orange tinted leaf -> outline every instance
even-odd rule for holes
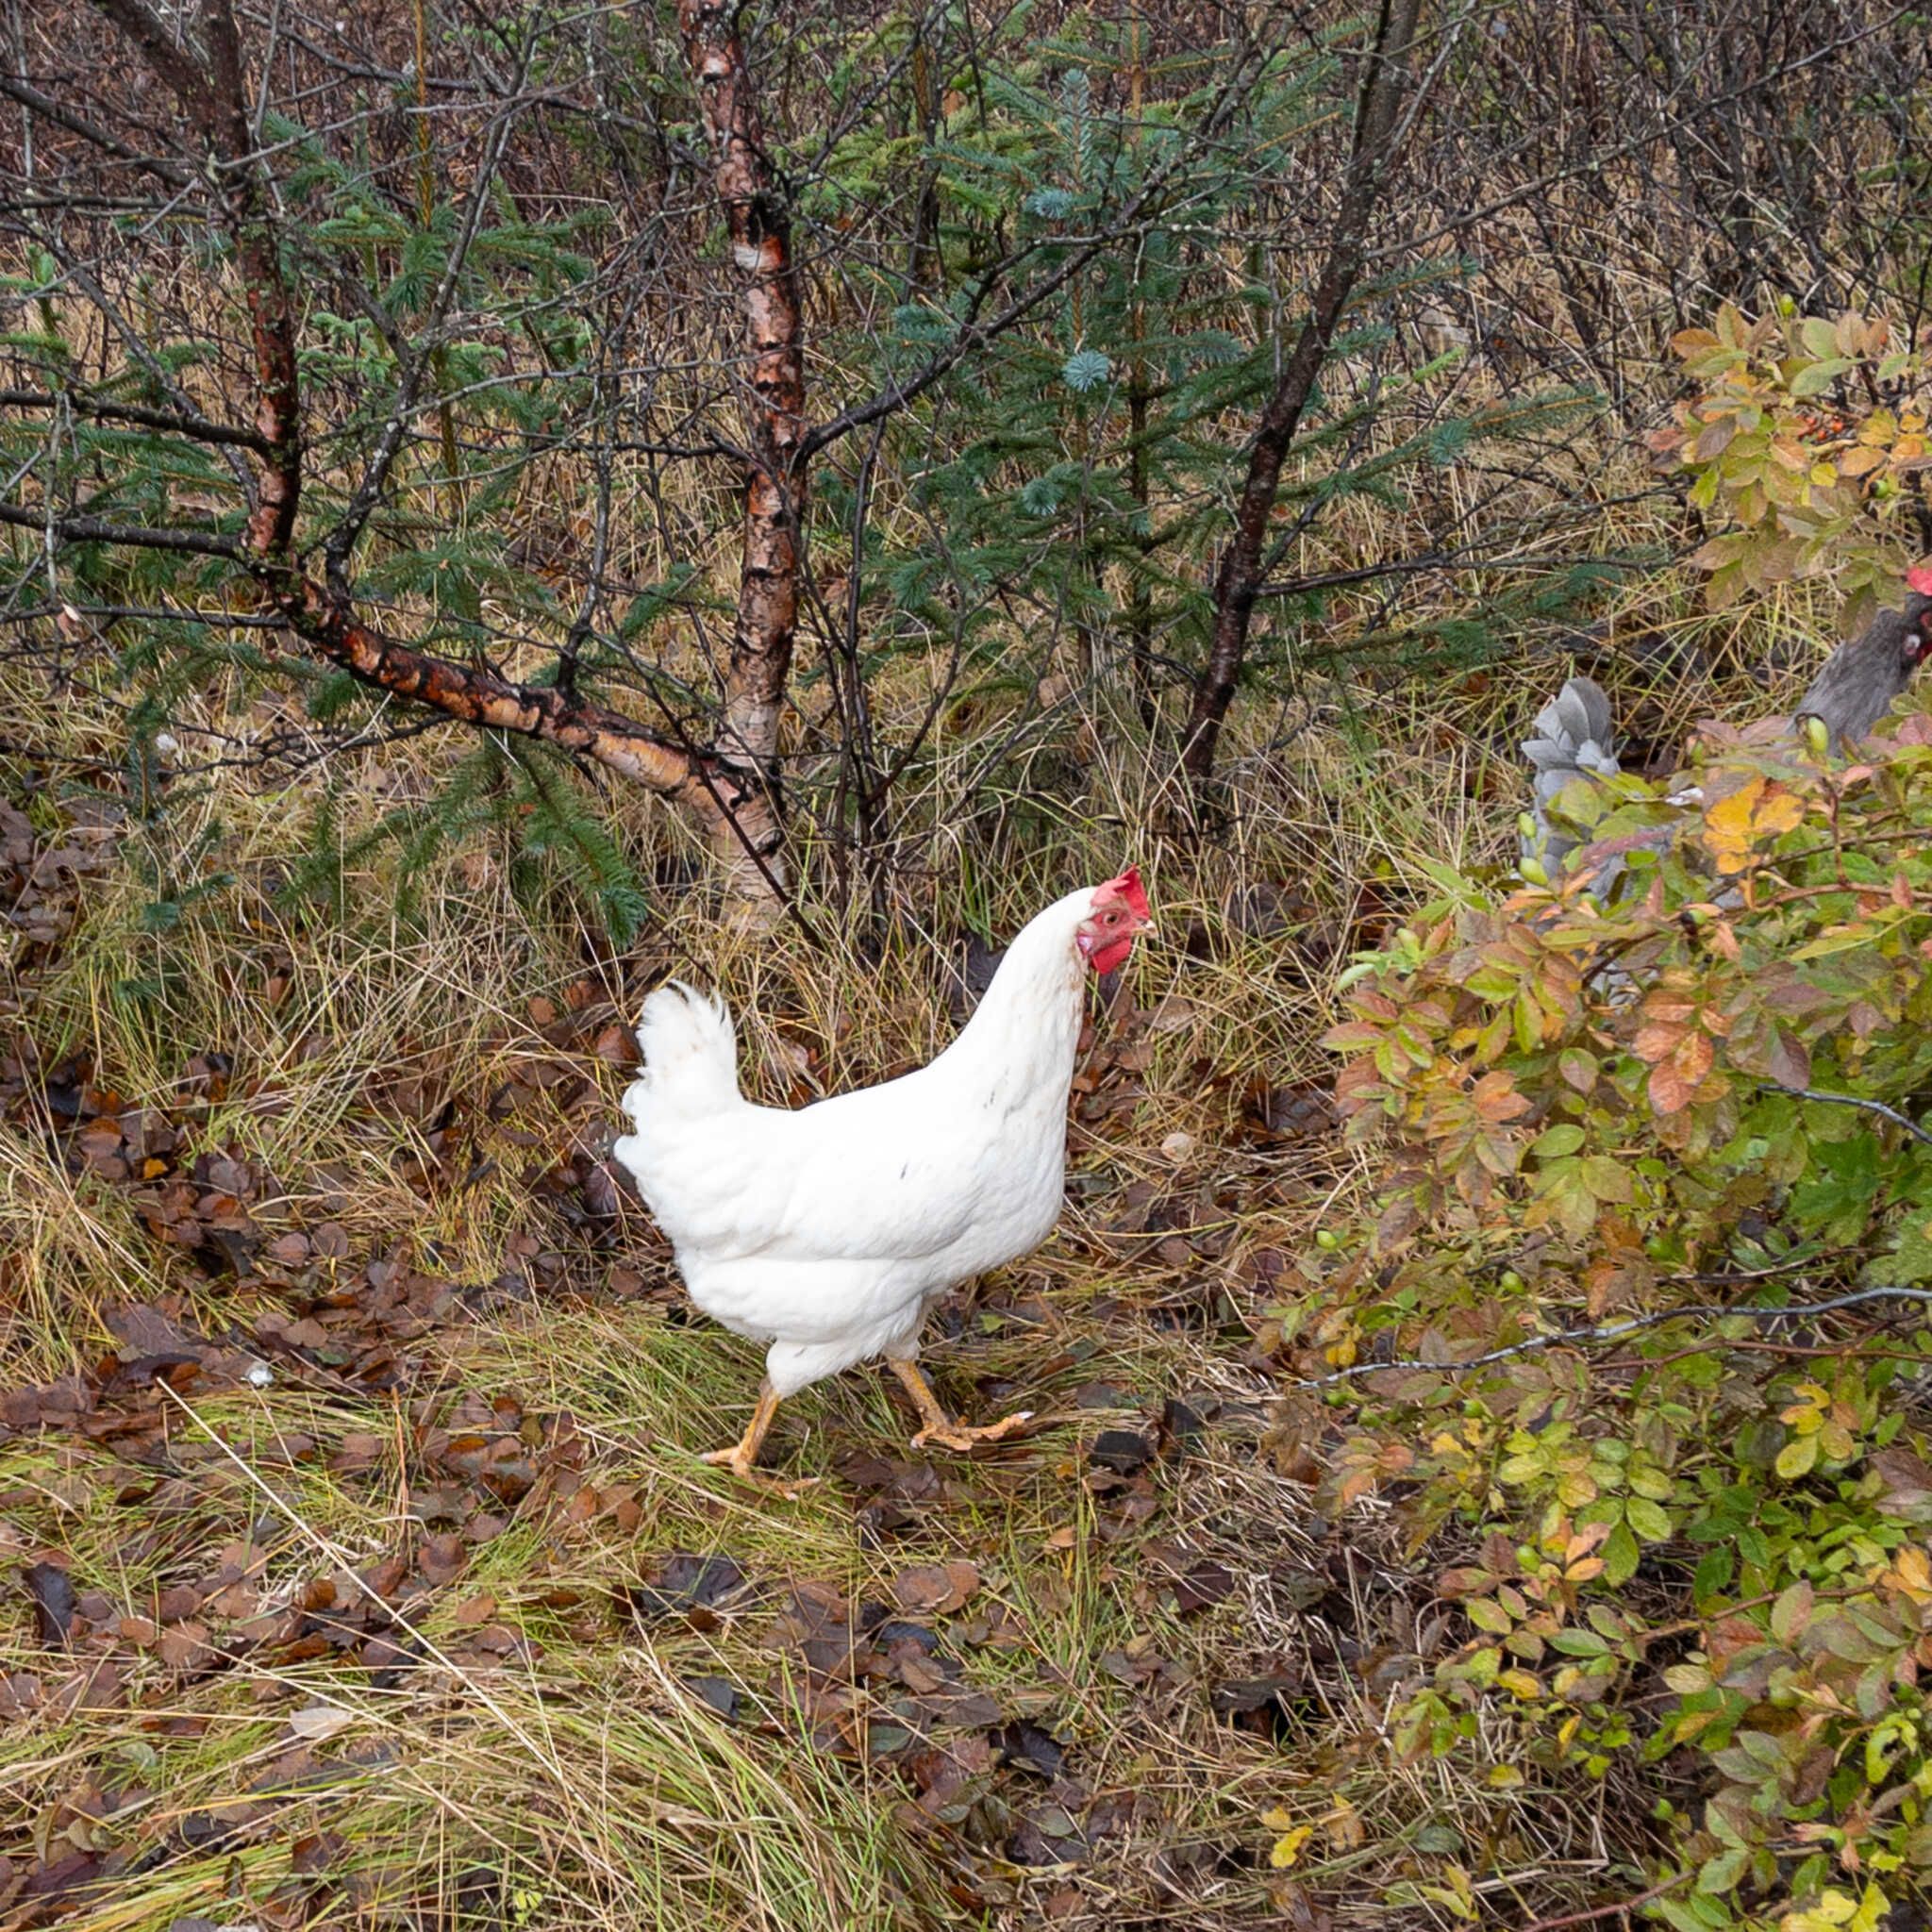
[[[1654,1068],[1647,1084],[1648,1094],[1653,1107],[1659,1115],[1670,1115],[1680,1111],[1689,1105],[1691,1098],[1691,1089],[1685,1081],[1672,1059],[1664,1059]]]
[[[1501,1123],[1515,1119],[1529,1110],[1530,1103],[1516,1090],[1512,1076],[1506,1072],[1493,1071],[1485,1074],[1477,1081],[1471,1096],[1473,1106],[1481,1118],[1493,1123]]]
[[[1685,1036],[1685,1028],[1680,1024],[1652,1024],[1641,1028],[1633,1043],[1632,1050],[1640,1059],[1652,1063],[1661,1061],[1670,1056]]]
[[[1714,1060],[1714,1047],[1708,1037],[1699,1031],[1686,1036],[1671,1057],[1671,1062],[1689,1087],[1695,1088],[1709,1073]]]
[[[1645,998],[1642,1009],[1647,1020],[1661,1022],[1689,1022],[1696,1016],[1699,1009],[1695,1001],[1686,996],[1679,991],[1659,989]]]
[[[1384,1038],[1383,1029],[1369,1022],[1357,1020],[1337,1024],[1323,1035],[1320,1043],[1330,1051],[1343,1051],[1360,1048],[1373,1048]]]

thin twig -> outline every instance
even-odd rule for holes
[[[89,516],[49,515],[46,508],[32,508],[0,503],[0,523],[50,533],[55,539],[66,541],[108,543],[126,547],[169,550],[237,559],[242,552],[235,539],[195,529],[152,528],[113,524]]]
[[[1590,1343],[1612,1341],[1676,1320],[1717,1320],[1736,1318],[1770,1321],[1813,1317],[1888,1298],[1932,1305],[1932,1290],[1888,1286],[1868,1289],[1824,1302],[1797,1304],[1776,1308],[1716,1305],[1697,1305],[1658,1311],[1606,1325],[1578,1327],[1535,1337],[1459,1361],[1446,1362],[1410,1359],[1356,1364],[1321,1377],[1297,1380],[1286,1385],[1296,1390],[1313,1390],[1373,1374],[1415,1372],[1450,1375],[1568,1343]],[[1712,1348],[1724,1345],[1714,1340]]]
[[[1620,1915],[1626,1916],[1643,1905],[1674,1890],[1690,1880],[1692,1874],[1687,1871],[1625,1900],[1574,1913],[1537,1920],[1521,1928],[1519,1932],[1557,1932],[1562,1928],[1579,1925]]]
[[[191,623],[221,627],[272,629],[286,628],[284,620],[278,614],[200,608],[187,606],[120,606],[79,601],[78,597],[57,604],[44,604],[0,614],[0,625],[18,625],[57,619],[67,609],[103,625],[127,621]]]
[[[1779,1093],[1809,1101],[1847,1106],[1874,1113],[1905,1129],[1922,1143],[1932,1146],[1932,1134],[1902,1113],[1886,1104],[1870,1098],[1806,1088],[1795,1088],[1769,1082],[1759,1089],[1759,1092]]]
[[[244,447],[265,452],[267,441],[255,429],[214,423],[198,414],[182,414],[88,396],[71,391],[56,392],[12,388],[0,391],[0,408],[53,410],[64,405],[77,414],[108,423],[125,422],[138,426],[176,433],[194,441]]]

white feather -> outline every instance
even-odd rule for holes
[[[646,1001],[639,1031],[645,1069],[624,1098],[634,1130],[613,1148],[670,1240],[692,1301],[725,1327],[769,1343],[768,1374],[780,1396],[879,1353],[912,1357],[928,1304],[954,1285],[1028,1252],[1051,1232],[1062,1206],[1067,1108],[1081,1015],[1084,969],[1074,939],[1095,896],[1086,888],[1043,911],[1014,940],[971,1021],[950,1048],[919,1072],[791,1111],[750,1105],[736,1087],[731,1023],[722,1005],[683,986],[659,989]]]

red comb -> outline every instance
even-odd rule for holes
[[[1095,900],[1104,903],[1107,898],[1117,895],[1124,899],[1132,912],[1141,920],[1151,920],[1151,911],[1137,866],[1129,866],[1123,874],[1107,882],[1096,890]]]
[[[1908,590],[1922,595],[1932,595],[1932,563],[1926,563],[1907,571],[1906,580]]]

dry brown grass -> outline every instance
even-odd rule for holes
[[[1431,891],[1431,868],[1505,863],[1514,847],[1520,728],[1570,666],[1568,640],[1529,626],[1495,671],[1412,683],[1359,666],[1492,596],[1497,578],[1469,572],[1340,595],[1307,635],[1265,610],[1255,649],[1295,665],[1291,700],[1246,693],[1224,751],[1230,811],[1201,844],[1162,835],[1164,787],[1104,638],[1097,675],[1073,637],[1015,635],[1002,688],[956,693],[896,795],[888,932],[831,892],[831,856],[801,840],[808,910],[833,948],[721,923],[703,892],[668,893],[629,958],[603,958],[571,901],[521,902],[495,842],[438,858],[399,920],[392,848],[356,868],[341,923],[278,894],[324,784],[337,787],[345,840],[435,789],[458,735],[326,759],[288,787],[231,768],[175,780],[164,818],[116,824],[120,863],[80,881],[55,955],[12,953],[0,992],[0,1041],[86,1058],[128,1106],[168,1109],[267,1179],[250,1208],[262,1236],[340,1227],[346,1251],[289,1282],[240,1281],[153,1236],[127,1185],[78,1172],[44,1114],[0,1119],[0,1394],[96,1370],[130,1304],[274,1358],[274,1385],[123,1391],[91,1417],[0,1430],[0,1931],[56,1918],[77,1932],[162,1932],[184,1915],[234,1925],[801,1932],[882,1927],[1517,1927],[1641,1883],[1643,1791],[1522,1781],[1523,1741],[1494,1711],[1459,1769],[1397,1760],[1391,1715],[1444,1639],[1448,1616],[1385,1505],[1325,1522],[1270,1439],[1269,1257],[1293,1253],[1372,1177],[1328,1139],[1256,1135],[1250,1093],[1325,1083],[1329,991],[1350,958]],[[786,1407],[774,1456],[823,1482],[795,1503],[755,1497],[695,1459],[741,1422],[757,1380],[753,1353],[684,1311],[642,1216],[591,1217],[557,1163],[614,1106],[625,1074],[552,1021],[576,992],[618,1017],[670,966],[724,991],[739,1014],[748,1085],[771,1101],[843,1089],[924,1059],[952,1034],[946,974],[968,924],[997,941],[1052,893],[1140,861],[1163,926],[1095,1041],[1096,1103],[1075,1125],[1068,1212],[1040,1255],[963,1294],[930,1352],[945,1395],[978,1415],[1020,1400],[1056,1418],[1041,1436],[981,1461],[899,1459],[908,1423],[885,1377],[859,1369]],[[1335,503],[1283,565],[1313,576],[1431,549],[1445,529],[1545,559],[1682,541],[1626,441],[1657,366],[1685,249],[1626,175],[1622,199],[1563,208],[1563,247],[1606,261],[1608,326],[1632,416],[1554,431],[1524,483],[1477,446],[1400,506],[1360,496]],[[1800,596],[1713,621],[1668,570],[1617,599],[1599,672],[1632,718],[1667,742],[1721,695],[1733,711],[1770,707],[1803,682],[1822,614]],[[924,1621],[996,1720],[934,1726],[938,1768],[891,1740],[910,1687],[809,1632],[799,1604],[889,1607],[908,1565],[973,1563],[968,1600]],[[9,734],[57,755],[12,788],[50,843],[119,769],[126,718],[104,649],[58,682],[15,660],[0,675]],[[729,608],[739,506],[725,468],[617,459],[611,581],[648,585],[687,563]],[[470,1291],[401,1346],[400,1386],[373,1387],[325,1347],[272,1347],[259,1321],[361,1296],[371,1259]],[[1490,225],[1458,316],[1587,379],[1543,231],[1516,210]],[[1364,354],[1356,381],[1380,380],[1378,447],[1539,378],[1482,355],[1396,400],[1441,335]],[[651,316],[662,423],[701,405],[735,355],[737,319],[716,280]],[[581,453],[529,461],[506,525],[540,572],[587,557],[592,486]],[[110,290],[240,344],[237,304],[186,259],[104,264]],[[182,694],[172,724],[188,764],[293,708],[237,672]],[[538,1479],[507,1501],[453,1474],[442,1449],[510,1402]],[[360,378],[310,380],[312,507],[350,487]],[[1089,1459],[1103,1428],[1154,1429],[1175,1399],[1204,1425],[1123,1486]],[[874,693],[882,743],[905,743],[926,712],[947,640],[899,660]],[[631,1614],[674,1555],[729,1558],[745,1581],[720,1603]],[[66,1566],[92,1628],[72,1652],[43,1641],[20,1575],[42,1555]],[[607,815],[642,871],[691,842],[650,801],[612,795]],[[397,475],[395,541],[464,514],[410,452]],[[702,691],[715,670],[677,612],[637,647]],[[823,695],[801,692],[794,773],[812,803],[828,788]],[[1027,1723],[1064,1746],[1063,1786],[987,1748],[988,1733]],[[872,507],[874,553],[924,541],[890,463]],[[183,375],[211,413],[245,421],[240,359]],[[1515,185],[1507,142],[1474,146],[1456,200]],[[55,308],[78,366],[110,359],[97,314],[66,296]],[[853,324],[832,274],[810,291],[820,356]],[[1062,1864],[1042,1863],[1047,1808],[1099,1829]],[[219,869],[234,876],[157,933],[147,908]],[[189,1104],[183,1074],[212,1050],[233,1060],[220,1097]],[[170,1590],[204,1594],[225,1550],[242,1557],[210,1604],[162,1615]],[[872,357],[857,374],[814,367],[825,397],[871,389]],[[537,367],[515,330],[476,317],[509,366]],[[692,190],[684,246],[708,247],[711,202]],[[1276,1682],[1259,1711],[1229,1713],[1230,1685]],[[1334,172],[1321,142],[1309,147],[1311,208]],[[1306,1824],[1294,1865],[1271,1869],[1270,1843]],[[527,673],[550,656],[538,638],[503,659]],[[817,549],[827,579],[849,560],[837,533]],[[157,1418],[116,1435],[115,1406]]]
[[[219,1050],[233,1070],[192,1134],[274,1178],[255,1210],[264,1232],[341,1227],[345,1297],[371,1257],[488,1290],[521,1239],[558,1262],[409,1338],[400,1390],[361,1387],[313,1349],[276,1356],[275,1386],[168,1393],[159,1440],[74,1427],[0,1434],[1,1556],[57,1556],[103,1614],[74,1656],[42,1642],[20,1588],[0,1609],[0,1669],[14,1703],[0,1748],[0,1912],[102,1932],[158,1932],[188,1913],[231,1923],[547,1927],[1227,1926],[1524,1922],[1631,1872],[1640,1794],[1512,1784],[1516,1739],[1485,1735],[1489,1783],[1395,1760],[1390,1716],[1443,1632],[1422,1566],[1374,1507],[1327,1524],[1266,1448],[1268,1255],[1297,1249],[1362,1170],[1329,1142],[1251,1136],[1250,1091],[1325,1082],[1320,1041],[1335,974],[1430,889],[1430,867],[1501,863],[1513,848],[1519,727],[1567,668],[1562,639],[1531,636],[1517,665],[1422,689],[1349,672],[1348,647],[1381,617],[1369,597],[1335,605],[1291,707],[1244,706],[1226,749],[1231,816],[1202,844],[1161,835],[1164,777],[1109,670],[1032,654],[1055,706],[1013,689],[950,704],[898,796],[892,926],[883,939],[828,893],[826,855],[807,852],[808,908],[834,948],[721,923],[701,891],[671,896],[630,958],[596,959],[569,901],[519,902],[491,843],[436,860],[403,922],[386,848],[349,879],[350,920],[312,916],[276,894],[324,782],[337,786],[345,839],[438,782],[448,741],[333,759],[284,789],[232,770],[175,780],[166,816],[119,827],[121,864],[85,881],[57,957],[13,961],[4,1019],[52,1061],[81,1053],[132,1107],[175,1107],[191,1058]],[[1023,1394],[1054,1426],[984,1463],[896,1464],[907,1422],[877,1374],[859,1370],[786,1407],[776,1455],[824,1482],[795,1504],[748,1496],[694,1457],[738,1425],[757,1379],[748,1350],[682,1320],[665,1257],[635,1215],[612,1230],[561,1211],[546,1176],[591,1120],[612,1120],[625,1073],[542,1020],[579,991],[618,1016],[669,966],[727,993],[760,1098],[839,1090],[925,1059],[952,1034],[946,976],[967,924],[997,940],[1050,895],[1137,860],[1166,938],[1139,957],[1092,1064],[1116,1108],[1078,1122],[1063,1230],[1039,1256],[970,1293],[934,1356],[950,1397],[977,1409]],[[25,1118],[0,1131],[1,1359],[9,1388],[84,1371],[115,1344],[114,1310],[158,1302],[201,1334],[249,1337],[289,1292],[223,1277],[155,1241],[122,1187],[82,1174]],[[408,1668],[375,1661],[363,1638],[311,1657],[240,1641],[222,1619],[173,1655],[137,1621],[245,1545],[252,1618],[288,1614],[328,1578],[344,1619],[385,1556],[417,1557],[446,1521],[428,1435],[500,1396],[535,1421],[553,1473],[466,1549],[460,1574],[390,1604]],[[983,1757],[987,1721],[936,1734],[966,1766],[958,1790],[876,1742],[906,1687],[884,1674],[849,1686],[786,1624],[798,1591],[885,1607],[908,1564],[974,1563],[973,1598],[933,1624],[970,1688],[1065,1746],[1067,1789]],[[1626,597],[1608,628],[1612,657],[1641,633],[1674,645],[1626,680],[1649,717],[1680,731],[1709,696],[1690,665],[1748,666],[1816,625],[1801,604],[1711,622],[1668,575]],[[71,758],[30,807],[47,838],[80,808],[61,785],[113,770],[125,722],[109,689],[45,686],[16,665],[3,695],[22,738]],[[1618,504],[1640,477],[1621,444],[1590,431],[1512,514],[1602,548],[1672,539],[1653,506]],[[676,1552],[731,1558],[748,1588],[715,1615],[630,1618],[622,1598]],[[1424,543],[1425,519],[1351,501],[1293,560],[1312,575]],[[1122,1490],[1087,1459],[1102,1427],[1152,1427],[1171,1398],[1195,1408],[1205,1432]],[[276,700],[236,673],[185,696],[175,732],[253,730]],[[609,818],[642,866],[688,841],[651,804],[616,797]],[[874,693],[884,742],[915,729],[932,687],[916,664]],[[1037,1820],[1044,1806],[1108,1824],[1064,1864],[1042,1863]],[[723,531],[730,506],[685,472],[666,528]],[[568,523],[586,479],[530,472],[529,514]],[[1407,600],[1399,623],[1480,602],[1481,580],[1442,578]],[[637,525],[611,568],[641,582],[662,575],[664,531]],[[219,868],[234,876],[158,933],[146,908]],[[1292,1869],[1270,1870],[1271,1815],[1313,1828]],[[1275,1676],[1280,1693],[1259,1715],[1229,1715],[1225,1687]],[[510,1120],[491,1117],[492,1093],[561,1067]],[[1476,459],[1442,485],[1467,509],[1494,483]],[[372,1104],[372,1073],[421,1091],[415,1109]],[[452,1101],[461,1158],[431,1147],[429,1118]],[[669,633],[652,643],[699,683],[703,661]],[[885,540],[913,532],[887,492],[874,521]],[[801,724],[803,786],[823,782],[817,742]],[[729,1720],[693,1684],[729,1686]]]
[[[285,1356],[273,1389],[172,1396],[165,1451],[144,1474],[83,1429],[0,1441],[8,1556],[54,1554],[119,1617],[142,1617],[229,1543],[258,1552],[253,1615],[428,1538],[421,1434],[472,1393],[572,1424],[571,1489],[512,1510],[448,1586],[423,1591],[399,1626],[420,1657],[388,1675],[354,1647],[291,1661],[242,1646],[219,1668],[107,1628],[72,1657],[40,1643],[24,1593],[8,1590],[0,1653],[18,1707],[0,1748],[16,1874],[121,1850],[121,1874],[65,1898],[69,1925],[158,1932],[178,1916],[375,1924],[843,1926],[1035,1923],[1211,1927],[1326,1912],[1339,1925],[1527,1917],[1628,1866],[1631,1796],[1470,1784],[1392,1757],[1390,1712],[1441,1631],[1418,1572],[1373,1509],[1332,1525],[1260,1448],[1272,1379],[1252,1341],[1270,1301],[1257,1255],[1297,1246],[1357,1170],[1324,1142],[1251,1144],[1240,1125],[1249,1087],[1323,1079],[1326,988],[1355,944],[1426,885],[1426,862],[1497,859],[1512,838],[1502,726],[1541,686],[1513,686],[1375,698],[1372,732],[1345,690],[1285,749],[1236,748],[1242,813],[1222,842],[1191,851],[1155,837],[1146,765],[1113,750],[1090,764],[1055,845],[970,891],[991,931],[1008,932],[1045,891],[1141,859],[1168,937],[1128,976],[1130,1053],[1097,1068],[1143,1091],[1075,1133],[1074,1201],[1055,1243],[973,1294],[935,1357],[951,1397],[985,1408],[1019,1391],[1058,1419],[1047,1434],[982,1463],[935,1462],[936,1485],[874,1469],[907,1428],[880,1377],[859,1370],[787,1407],[775,1454],[827,1481],[795,1504],[746,1496],[693,1457],[739,1423],[757,1372],[741,1345],[681,1320],[660,1250],[597,1244],[532,1190],[584,1113],[540,1100],[509,1128],[479,1105],[515,1073],[561,1057],[532,1015],[586,976],[569,906],[531,922],[491,864],[440,868],[413,927],[394,921],[381,868],[356,881],[352,922],[293,919],[268,892],[291,854],[303,799],[225,778],[139,839],[158,863],[192,854],[212,826],[236,881],[158,938],[141,923],[152,889],[133,862],[91,886],[58,961],[12,985],[13,1021],[53,1054],[84,1050],[131,1104],[167,1103],[192,1052],[230,1053],[234,1078],[196,1130],[276,1177],[265,1228],[342,1224],[357,1257],[385,1254],[461,1282],[489,1282],[512,1234],[535,1233],[563,1264],[535,1296],[446,1322],[416,1346],[408,1388],[387,1395]],[[589,975],[617,1008],[671,960],[723,987],[740,1010],[752,1085],[778,1098],[806,1048],[811,1080],[832,1090],[924,1057],[950,1033],[942,969],[958,918],[943,881],[915,889],[881,967],[721,927],[695,896],[674,902],[635,956]],[[111,1307],[161,1299],[208,1334],[247,1326],[275,1291],[222,1282],[157,1245],[116,1188],[75,1175],[33,1135],[6,1134],[9,1382],[44,1380],[99,1357]],[[902,1687],[824,1675],[782,1621],[793,1591],[886,1606],[906,1566],[965,1558],[978,1567],[973,1601],[933,1623],[971,1688],[1064,1744],[1070,1789],[981,1763],[949,1803],[927,1801],[904,1757],[863,1748]],[[411,1179],[422,1133],[368,1104],[369,1073],[419,1074],[475,1124],[463,1158],[495,1167],[466,1188]],[[677,1551],[730,1557],[751,1588],[716,1619],[628,1619],[620,1596]],[[1204,1415],[1205,1435],[1121,1492],[1086,1460],[1102,1426],[1149,1426],[1171,1397]],[[1064,1865],[1030,1863],[1023,1824],[1102,1803],[1108,1827]],[[430,777],[422,751],[357,772],[351,811],[366,816]],[[1274,1673],[1283,1689],[1269,1715],[1238,1721],[1216,1707],[1222,1686]],[[1315,1827],[1293,1870],[1270,1872],[1268,1812]],[[1228,1593],[1185,1614],[1177,1581],[1220,1564]],[[1139,1187],[1185,1232],[1115,1227]],[[1257,881],[1291,892],[1286,923],[1250,934]],[[611,1115],[622,1069],[563,1053]],[[691,1685],[724,1680],[741,1702],[727,1722]],[[109,716],[42,717],[83,743]],[[942,746],[930,809],[938,809],[963,746]],[[1089,707],[1093,742],[1124,746],[1118,722]],[[348,1437],[393,1446],[333,1470]],[[475,1604],[508,1647],[478,1651]],[[637,1269],[642,1289],[608,1290],[613,1263]]]

